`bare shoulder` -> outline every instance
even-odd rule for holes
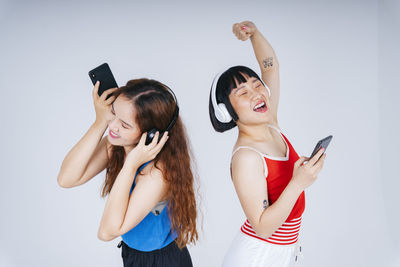
[[[261,158],[258,152],[250,146],[239,146],[235,153],[232,156],[232,165],[236,164],[237,165],[242,166],[251,165],[255,162],[261,161]]]
[[[168,186],[167,182],[164,178],[163,169],[159,166],[162,164],[157,164],[157,166],[152,162],[145,166],[140,174],[136,178],[136,186],[143,189],[148,188],[144,190],[151,190],[155,194],[160,195],[160,201],[167,199],[167,192]]]
[[[153,162],[148,163],[138,175],[136,180],[138,184],[141,181],[146,180],[149,182],[160,184],[164,185],[166,182],[164,178],[163,169],[163,168],[162,164],[158,163],[157,162],[157,167]]]
[[[231,175],[234,182],[239,179],[241,180],[246,179],[244,180],[252,179],[255,173],[262,173],[264,169],[264,165],[263,164],[261,155],[256,151],[251,148],[243,147],[236,151],[232,157],[231,162]]]

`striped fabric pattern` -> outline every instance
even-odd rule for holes
[[[288,221],[284,222],[268,239],[263,238],[258,236],[253,229],[248,220],[247,219],[240,229],[243,233],[252,237],[257,238],[266,242],[278,245],[289,245],[294,244],[297,242],[301,225],[301,221],[302,217],[301,217]]]

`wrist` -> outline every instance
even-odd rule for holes
[[[107,126],[107,121],[103,119],[97,119],[96,117],[95,123],[94,121],[93,126],[99,128],[104,129],[104,131],[105,131],[108,125]]]
[[[141,163],[139,159],[132,153],[131,154],[132,150],[127,156],[125,161],[124,166],[126,165],[128,168],[132,169],[136,168],[136,169],[140,167],[143,163]]]
[[[304,188],[300,185],[294,181],[290,181],[292,182],[289,182],[288,187],[294,192],[299,195],[303,192],[305,188]]]
[[[250,40],[251,39],[258,34],[259,34],[259,32],[257,28],[255,26],[254,30],[250,36]]]
[[[138,169],[140,166],[140,165],[137,161],[133,160],[128,157],[127,158],[125,162],[124,161],[123,169],[130,173],[135,174]]]

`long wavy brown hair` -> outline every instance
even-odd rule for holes
[[[196,226],[197,213],[195,196],[194,191],[194,178],[190,153],[189,144],[186,131],[179,115],[176,123],[169,131],[169,137],[168,141],[160,152],[153,161],[156,168],[160,169],[167,184],[168,212],[171,222],[171,227],[177,232],[178,236],[176,240],[178,246],[182,248],[187,244],[196,242],[198,238],[198,234]],[[125,86],[121,87],[113,93],[116,97],[120,96],[132,101],[136,114],[134,119],[142,133],[150,130],[156,128],[161,130],[166,129],[172,118],[176,106],[175,99],[168,90],[166,86],[159,82],[151,79],[142,78],[128,81]],[[102,193],[103,198],[109,194],[117,176],[123,165],[125,156],[125,152],[123,146],[112,146],[106,170],[106,177]]]

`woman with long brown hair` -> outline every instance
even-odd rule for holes
[[[194,192],[194,176],[192,172],[188,141],[184,127],[179,115],[179,108],[174,94],[167,86],[157,81],[148,79],[131,80],[123,87],[106,90],[102,95],[98,96],[99,81],[93,89],[93,97],[96,114],[96,120],[78,143],[69,151],[62,164],[58,179],[59,186],[67,188],[73,187],[86,183],[106,168],[106,177],[102,193],[103,197],[108,196],[98,232],[99,240],[110,241],[121,235],[122,255],[124,266],[193,266],[186,244],[195,243],[198,237],[196,226],[196,202]],[[108,136],[102,136],[108,127]]]

